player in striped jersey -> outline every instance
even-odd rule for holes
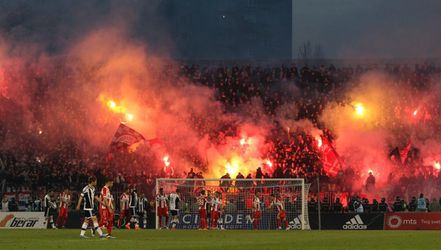
[[[144,194],[140,194],[140,197],[138,203],[137,212],[140,219],[142,218],[143,222],[143,228],[145,229],[147,225],[147,214],[148,204],[148,200],[145,196]]]
[[[101,203],[100,197],[95,195],[95,188],[97,184],[97,179],[93,176],[89,177],[88,184],[84,187],[80,196],[77,204],[76,209],[79,210],[82,203],[83,205],[84,221],[81,228],[80,238],[87,238],[85,234],[90,220],[92,222],[94,230],[99,234],[100,238],[105,238],[107,235],[102,232],[98,225],[97,217],[96,217],[94,209],[95,201]]]
[[[207,222],[207,198],[205,194],[205,190],[202,190],[197,198],[197,202],[199,210],[200,224],[200,228],[198,229],[206,230],[208,225]]]
[[[157,214],[159,221],[159,228],[166,228],[168,224],[168,216],[169,218],[168,211],[168,199],[164,192],[163,188],[161,188],[159,189],[159,193],[156,197],[157,207]],[[162,218],[165,217],[165,222],[163,227],[162,221]]]
[[[56,228],[54,224],[53,216],[57,207],[56,201],[54,199],[54,194],[53,190],[50,190],[45,196],[43,202],[43,206],[45,210],[45,216],[47,223],[47,225],[51,228]]]
[[[120,197],[120,213],[118,223],[118,228],[122,228],[120,227],[129,221],[129,189],[128,189],[122,193]]]
[[[59,212],[56,223],[59,228],[64,228],[64,226],[67,220],[68,214],[68,208],[70,204],[71,200],[71,197],[70,192],[67,188],[60,194],[59,199],[60,200],[59,207]]]
[[[129,199],[129,203],[130,221],[126,224],[126,228],[129,229],[131,228],[131,224],[134,223],[135,225],[135,230],[136,230],[140,229],[139,224],[138,216],[136,212],[136,210],[138,203],[138,197],[137,192],[135,188],[133,188],[130,193]]]
[[[110,190],[113,186],[113,181],[112,179],[108,179],[105,184],[101,190],[100,197],[101,202],[99,206],[100,220],[99,226],[106,226],[107,230],[107,237],[110,238],[116,238],[111,235],[111,234],[113,226],[113,216],[114,212],[113,205],[113,199]]]
[[[289,230],[288,223],[286,217],[286,210],[285,210],[283,201],[278,197],[272,194],[272,196],[271,194],[272,202],[270,206],[271,208],[276,207],[278,212],[277,217],[277,221],[278,229],[281,230],[282,228],[282,222],[285,226],[286,230]]]
[[[219,192],[215,192],[214,195],[211,200],[211,229],[215,229],[218,228],[218,223],[220,216],[220,215],[222,208],[221,193]]]
[[[257,190],[253,199],[253,229],[258,229],[260,225],[261,215],[261,206],[260,197],[259,199],[260,194]]]
[[[178,219],[179,213],[179,204],[181,200],[180,197],[180,193],[179,189],[176,189],[176,191],[171,193],[169,196],[171,220],[170,222],[171,226],[171,229],[176,229],[176,227],[179,222],[179,217]]]

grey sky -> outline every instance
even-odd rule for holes
[[[412,58],[441,57],[441,0],[370,0],[366,1],[360,0],[294,0],[294,49],[307,40],[321,45],[327,58]]]
[[[154,53],[169,55],[178,59],[203,60],[221,60],[240,59],[253,60],[290,59],[291,55],[297,56],[298,47],[309,39],[312,44],[320,44],[326,58],[340,59],[387,58],[441,58],[441,0],[195,0],[7,0],[0,0],[0,35],[5,36],[14,43],[30,43],[37,44],[53,53],[63,52],[75,39],[100,26],[110,26],[121,21],[126,22],[126,27],[133,38],[144,40]]]

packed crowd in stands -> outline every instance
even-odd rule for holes
[[[183,65],[180,70],[180,77],[189,79],[195,84],[207,86],[214,90],[216,98],[225,105],[226,110],[232,110],[239,105],[257,98],[262,100],[266,111],[270,115],[274,115],[277,109],[286,102],[296,102],[298,110],[297,119],[309,119],[315,125],[325,131],[318,119],[326,104],[331,101],[342,101],[342,94],[347,86],[364,72],[375,69],[391,73],[396,83],[409,85],[416,89],[423,89],[428,87],[430,77],[441,75],[441,68],[430,64],[410,66],[401,65],[341,67],[321,65],[317,67],[297,66],[293,64],[289,66],[267,67],[249,66],[218,67],[190,65]],[[87,181],[87,176],[94,175],[98,177],[99,183],[103,183],[104,176],[112,176],[115,181],[115,193],[122,192],[129,185],[136,185],[151,200],[156,178],[164,175],[160,172],[130,171],[121,168],[115,169],[107,161],[107,152],[90,152],[86,155],[81,150],[81,146],[68,138],[64,138],[57,149],[45,155],[37,154],[37,150],[29,147],[30,143],[21,138],[16,138],[22,140],[21,147],[14,150],[0,151],[0,194],[15,194],[15,201],[10,199],[10,205],[21,199],[21,207],[28,209],[37,209],[34,201],[40,200],[49,189],[60,191],[65,188],[76,191],[81,189]],[[275,140],[272,154],[270,156],[275,166],[272,173],[258,171],[250,177],[257,178],[285,178],[302,177],[312,184],[319,177],[325,191],[349,192],[352,196],[356,190],[347,190],[349,180],[356,178],[349,167],[335,178],[330,178],[322,168],[316,152],[312,146],[313,138],[302,131],[292,131],[288,138]],[[419,190],[413,185],[426,182],[441,184],[441,175],[421,170],[417,174],[400,176],[400,185],[394,195],[408,195],[407,190]],[[337,200],[325,197],[322,202],[322,210],[327,211],[333,210],[342,211],[344,206]],[[367,211],[382,211],[382,202],[364,199],[360,201]],[[299,96],[284,96],[284,87],[279,83],[289,83],[298,89]],[[130,155],[120,160],[134,166],[143,160]],[[427,202],[429,210],[439,211],[439,201],[432,200]],[[413,210],[413,199],[408,204],[398,197],[403,210]],[[354,197],[348,204],[346,210],[353,210],[353,203],[359,199]],[[316,198],[310,200],[310,210],[317,208]],[[279,124],[279,129],[275,129],[274,134],[287,133]],[[0,120],[0,136],[5,133],[2,122]],[[204,173],[196,173],[191,178],[202,178]],[[332,132],[326,132],[325,136],[332,140]],[[26,199],[19,198],[19,194],[26,194]],[[399,205],[394,203],[391,207],[395,210]],[[291,154],[297,150],[300,154]],[[182,177],[183,173],[174,173]]]

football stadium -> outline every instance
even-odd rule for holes
[[[63,0],[0,0],[0,249],[360,249],[439,249],[441,244],[441,33],[441,2],[437,0],[370,0]]]

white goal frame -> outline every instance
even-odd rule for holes
[[[160,184],[162,182],[181,182],[190,181],[197,182],[195,181],[208,182],[218,182],[225,181],[233,183],[240,182],[266,182],[264,181],[273,182],[286,182],[299,183],[293,186],[301,186],[301,214],[298,216],[301,216],[300,222],[301,224],[301,230],[306,230],[310,229],[309,223],[308,210],[308,197],[306,193],[307,192],[309,193],[310,184],[306,184],[304,178],[282,178],[260,179],[232,179],[210,178],[199,179],[195,178],[193,179],[185,178],[157,178],[155,188],[155,196],[159,194]],[[158,204],[155,197],[155,227],[157,229],[159,229],[159,219],[157,215],[158,208]]]

